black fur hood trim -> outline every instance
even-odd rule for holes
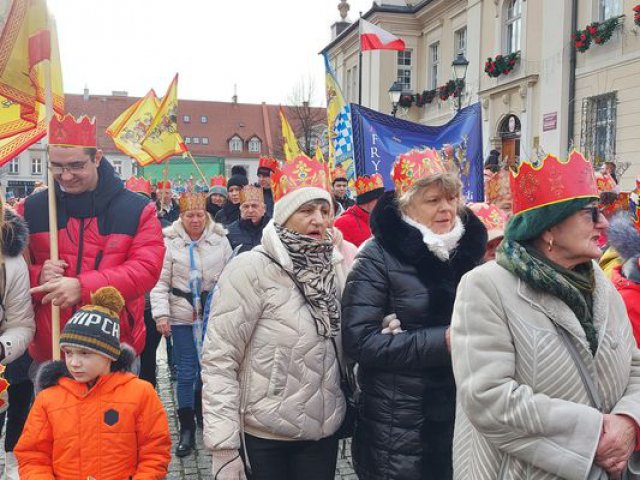
[[[441,260],[432,253],[424,243],[420,232],[403,220],[395,199],[395,192],[387,192],[381,198],[371,214],[370,221],[371,230],[375,238],[385,250],[402,262],[417,266],[419,272],[425,272],[425,278],[421,278],[422,283],[431,288],[441,279],[447,276],[447,271],[453,267],[458,278],[472,268],[480,263],[484,255],[487,241],[487,231],[483,224],[466,206],[459,215],[465,227],[465,231],[459,242],[457,247],[448,261]]]
[[[620,212],[610,219],[610,226],[607,235],[608,242],[618,253],[624,260],[640,256],[640,233],[633,224],[633,220],[628,212]]]
[[[47,388],[57,385],[61,377],[73,378],[68,370],[64,361],[49,361],[42,364],[38,370],[36,375],[35,388],[36,393]],[[122,344],[120,356],[117,361],[113,362],[111,366],[111,372],[130,372],[136,355],[134,350],[128,344]]]
[[[17,214],[10,208],[5,207],[4,214],[4,223],[2,226],[2,252],[5,256],[12,257],[16,257],[20,255],[25,248],[28,240],[29,232],[27,224],[23,218]]]

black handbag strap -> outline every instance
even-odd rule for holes
[[[296,286],[300,292],[303,298],[307,304],[311,309],[315,309],[315,308],[308,299],[301,284],[295,277],[292,273],[285,269],[284,266],[269,254],[262,250],[255,250],[268,258],[285,272]],[[335,339],[332,335],[330,339],[335,351],[337,361],[340,373],[341,379],[346,379],[346,374],[342,367],[342,364],[336,342],[335,343]]]

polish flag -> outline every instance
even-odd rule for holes
[[[400,38],[395,36],[379,27],[360,18],[360,37],[361,51],[374,50],[396,50],[401,51],[405,50],[405,42]]]

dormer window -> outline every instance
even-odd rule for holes
[[[237,136],[233,136],[229,142],[229,150],[233,152],[241,152],[243,149],[243,142],[241,138]]]
[[[254,153],[260,153],[261,151],[261,141],[257,137],[253,137],[249,142],[248,144],[248,148],[249,152]]]

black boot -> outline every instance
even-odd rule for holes
[[[194,408],[197,426],[201,431],[203,428],[203,423],[202,400],[202,389],[195,390]]]
[[[178,414],[180,426],[179,439],[178,445],[176,448],[176,456],[181,457],[185,457],[191,453],[195,445],[195,428],[194,413],[193,408],[188,407],[178,409]]]

